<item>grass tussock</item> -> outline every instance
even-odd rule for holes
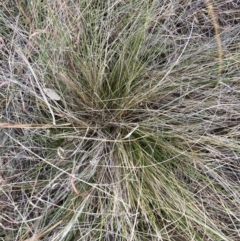
[[[26,1],[20,0],[8,0],[0,2],[0,112],[1,116],[0,135],[0,241],[78,241],[82,240],[173,241],[238,241],[240,236],[240,202],[239,93],[239,59],[240,5],[235,1],[204,1],[110,0],[106,1],[94,0],[59,0],[55,1],[45,0]]]

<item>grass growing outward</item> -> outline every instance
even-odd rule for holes
[[[239,47],[240,17],[238,1],[156,0],[33,0],[6,0],[0,2],[0,115],[0,241],[78,241],[82,240],[131,241],[171,240],[176,241],[237,241],[240,237],[240,151],[239,142],[240,98],[239,72],[240,54]]]

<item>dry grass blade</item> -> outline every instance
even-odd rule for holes
[[[71,126],[71,123],[66,123],[58,125],[48,124],[20,124],[22,123],[17,124],[5,123],[0,123],[0,129],[3,128],[19,129],[24,128],[61,128],[69,126]]]
[[[217,19],[217,15],[214,10],[213,6],[210,0],[206,0],[206,4],[208,9],[208,11],[211,17],[215,32],[215,37],[217,42],[218,50],[219,68],[219,79],[221,79],[222,72],[223,56],[222,42],[221,41],[219,29],[219,25]]]
[[[39,234],[37,234],[33,236],[30,238],[23,240],[26,241],[37,241],[45,236],[45,235],[53,230],[63,222],[61,221],[59,221],[59,222],[55,224],[43,232]]]

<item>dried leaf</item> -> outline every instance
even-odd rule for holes
[[[0,44],[4,45],[5,43],[3,38],[1,36],[0,38]]]
[[[58,101],[62,99],[61,98],[54,89],[48,88],[43,88],[43,90],[48,97],[52,100]]]

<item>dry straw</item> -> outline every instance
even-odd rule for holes
[[[219,69],[218,67],[219,80],[220,82],[222,72],[222,68],[223,56],[222,44],[219,31],[219,26],[217,18],[218,18],[217,14],[214,10],[213,4],[212,4],[210,0],[206,0],[206,4],[208,11],[209,14],[211,18],[215,33],[215,36],[217,44],[218,49],[218,53]]]

